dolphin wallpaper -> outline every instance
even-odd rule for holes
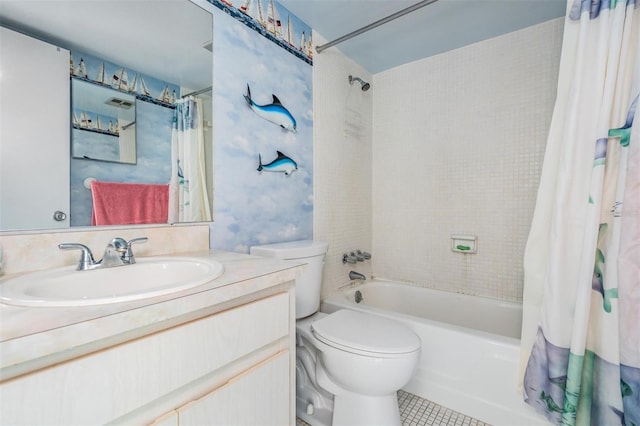
[[[272,103],[261,105],[256,104],[251,97],[250,89],[247,85],[247,93],[244,97],[249,107],[261,117],[279,126],[284,129],[295,132],[297,124],[295,119],[292,115],[282,104],[275,94],[272,95]]]
[[[256,171],[282,172],[287,176],[294,171],[298,170],[296,162],[292,159],[286,155],[279,151],[277,151],[277,158],[267,164],[263,164],[261,155],[259,153],[259,165]]]
[[[313,144],[312,65],[289,52],[222,11],[214,10],[214,164],[214,222],[211,228],[211,247],[217,249],[246,253],[254,245],[313,238]]]

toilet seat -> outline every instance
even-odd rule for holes
[[[377,316],[350,310],[340,310],[311,323],[311,330],[314,336],[323,343],[344,351],[365,356],[388,358],[401,357],[421,349],[421,340],[413,331],[398,322]]]

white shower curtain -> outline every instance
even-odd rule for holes
[[[522,337],[522,388],[526,402],[556,424],[603,425],[640,425],[640,128],[638,101],[640,90],[640,13],[635,0],[568,0],[557,99],[547,145],[534,216],[525,254],[524,311]]]
[[[169,223],[184,222],[212,221],[206,182],[204,136],[201,100],[193,96],[176,101],[172,133],[172,171],[170,183],[169,212]]]

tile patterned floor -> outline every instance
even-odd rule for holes
[[[398,394],[399,407],[403,426],[490,426],[489,424],[470,417],[404,391],[400,390]]]
[[[400,390],[398,396],[399,407],[403,426],[490,426],[489,424],[470,417],[404,391]],[[309,424],[298,418],[296,424],[298,426],[310,426]]]

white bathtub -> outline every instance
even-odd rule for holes
[[[404,390],[465,414],[495,425],[544,425],[549,423],[523,402],[517,390],[517,379],[522,308],[520,304],[435,290],[380,280],[374,280],[364,284],[348,288],[326,299],[322,305],[322,311],[330,313],[340,309],[360,310],[388,317],[404,323],[418,334],[422,340],[422,356],[416,375]],[[363,299],[359,304],[355,302],[355,291],[361,292]]]

